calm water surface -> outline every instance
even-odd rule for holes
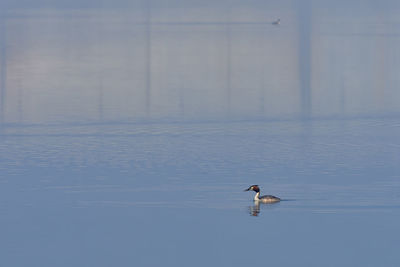
[[[172,123],[72,125],[10,126],[2,128],[0,146],[1,164],[0,192],[1,266],[243,266],[254,262],[254,256],[258,263],[292,266],[396,266],[400,260],[398,253],[400,216],[399,147],[400,124],[396,118],[341,120]],[[253,194],[243,191],[249,184],[260,184],[263,193],[276,195],[286,200],[274,205],[253,206]]]
[[[0,5],[0,266],[83,266],[149,266],[154,267],[205,266],[400,266],[400,115],[400,2],[393,0],[370,1],[292,0],[283,1],[141,0],[88,1],[82,0],[29,1],[1,0]],[[262,193],[275,195],[285,200],[277,204],[254,206],[252,192],[242,192],[252,184],[261,185]],[[280,26],[271,23],[281,18]]]

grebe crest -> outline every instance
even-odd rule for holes
[[[255,202],[268,203],[275,203],[280,201],[280,198],[270,195],[268,195],[260,196],[260,189],[258,185],[253,185],[244,191],[255,191],[256,193],[255,198],[254,196],[254,200]]]

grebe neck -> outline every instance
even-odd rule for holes
[[[256,192],[256,194],[254,198],[255,201],[258,201],[259,200],[260,192],[258,192],[260,191]]]

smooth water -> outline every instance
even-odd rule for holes
[[[400,26],[398,1],[332,1],[328,0],[248,1],[114,0],[4,1],[0,2],[0,266],[203,266],[399,266],[400,226]],[[252,184],[260,185],[262,194],[272,194],[283,199],[274,205],[254,205],[252,192],[242,192]],[[271,23],[281,18],[280,26]]]
[[[3,266],[185,266],[243,266],[255,261],[263,264],[309,266],[394,266],[399,262],[398,247],[400,236],[397,230],[400,222],[399,141],[400,125],[397,119],[384,119],[371,119],[296,121],[276,121],[130,124],[8,127],[3,130],[0,147],[1,163],[0,219],[2,262]],[[285,200],[278,204],[254,206],[251,192],[242,192],[251,184],[260,184],[263,193],[276,195]]]

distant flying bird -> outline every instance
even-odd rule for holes
[[[279,17],[276,21],[272,22],[273,25],[280,25],[280,19]]]

